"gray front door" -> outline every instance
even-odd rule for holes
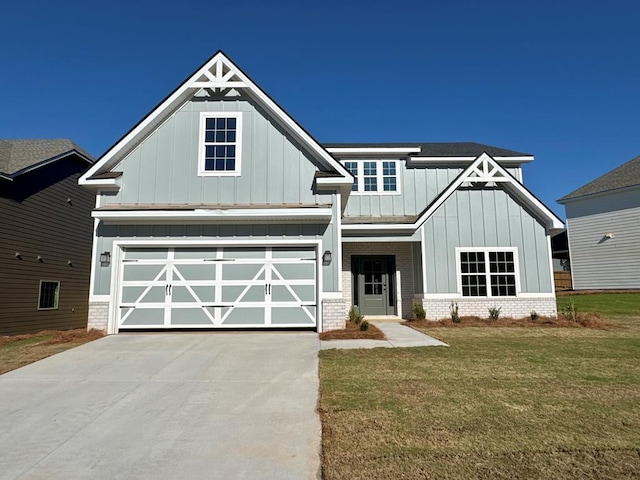
[[[395,256],[354,256],[352,260],[352,270],[354,274],[354,304],[358,306],[361,314],[366,315],[396,315],[395,284]]]

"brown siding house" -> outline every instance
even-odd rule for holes
[[[47,329],[86,328],[92,242],[93,220],[90,215],[95,201],[94,194],[78,186],[77,180],[93,161],[89,155],[69,140],[0,140],[0,335],[7,335],[36,332]]]

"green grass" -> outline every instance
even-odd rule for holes
[[[633,318],[640,317],[640,294],[636,293],[618,293],[616,294],[599,294],[579,295],[561,296],[557,297],[557,303],[558,311],[561,312],[565,309],[571,298],[580,312],[596,312],[608,318]]]
[[[575,297],[577,307],[602,304],[615,327],[605,330],[574,328],[461,328],[428,327],[428,333],[450,344],[450,348],[435,347],[400,349],[350,350],[329,350],[320,353],[321,411],[323,422],[323,474],[325,479],[428,478],[511,478],[552,479],[595,478],[640,478],[640,318],[620,309],[617,301],[607,298],[585,300]],[[636,299],[620,297],[621,301],[637,305]]]

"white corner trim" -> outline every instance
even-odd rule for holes
[[[110,220],[125,221],[137,221],[141,223],[147,223],[155,221],[185,221],[189,222],[196,221],[255,221],[275,219],[295,219],[302,221],[323,220],[332,219],[332,208],[284,208],[282,209],[199,209],[182,211],[164,210],[96,210],[92,211],[92,217],[106,222]]]
[[[112,299],[110,295],[108,294],[101,294],[99,295],[90,295],[89,298],[89,303],[106,303],[111,301]]]
[[[322,292],[321,297],[322,300],[341,300],[343,299],[343,295],[342,291],[338,291],[340,292]]]

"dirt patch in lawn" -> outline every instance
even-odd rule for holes
[[[96,330],[75,329],[63,331],[43,331],[39,333],[0,337],[0,374],[13,370],[50,356],[105,336],[103,332]]]
[[[384,334],[376,327],[370,323],[367,330],[361,332],[359,325],[357,325],[353,322],[347,320],[345,329],[328,331],[324,332],[319,335],[321,340],[332,340],[355,339],[385,340]]]
[[[449,318],[435,321],[429,320],[415,320],[405,323],[406,326],[413,327],[448,327],[453,328],[476,327],[500,327],[519,328],[534,327],[538,328],[542,327],[557,328],[580,328],[603,329],[614,328],[613,326],[604,321],[600,314],[585,312],[585,313],[577,312],[575,320],[561,314],[557,318],[549,317],[539,317],[534,320],[529,317],[520,318],[502,317],[495,320],[473,316],[460,316],[460,323],[455,323]]]

